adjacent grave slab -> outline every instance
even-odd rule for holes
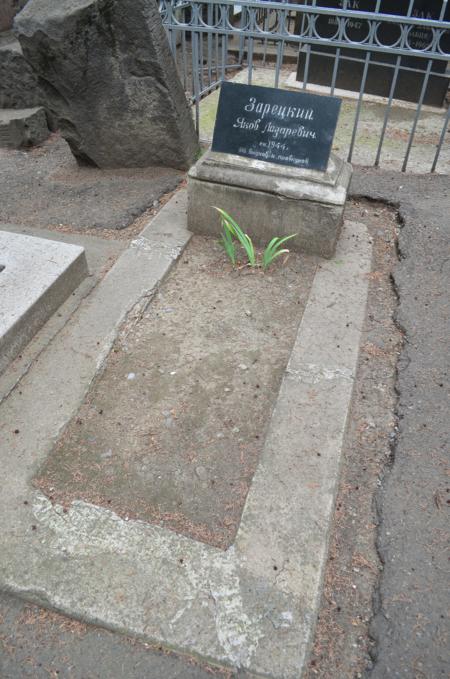
[[[136,167],[159,165],[186,169],[192,164],[198,151],[198,143],[187,101],[179,79],[162,24],[157,3],[146,0],[112,0],[106,3],[101,0],[30,0],[15,20],[15,31],[21,43],[25,57],[40,78],[50,110],[55,116],[62,134],[78,161],[103,168]]]
[[[50,134],[48,129],[46,115],[44,109],[40,107],[25,109],[0,109],[0,147],[17,149],[31,146],[39,144],[46,140]]]
[[[258,244],[265,245],[272,237],[298,233],[297,237],[289,242],[289,248],[329,257],[333,255],[341,228],[347,192],[351,177],[351,166],[332,154],[326,172],[286,167],[262,161],[209,151],[189,172],[188,185],[189,204],[188,211],[188,227],[195,233],[218,235],[220,231],[220,223],[210,206],[218,206],[230,213],[242,227]]]
[[[40,328],[87,275],[87,267],[84,249],[78,246],[8,232],[0,231],[0,373],[7,366]]]

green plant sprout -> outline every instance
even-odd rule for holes
[[[298,234],[294,234],[283,237],[274,237],[265,248],[263,252],[261,262],[257,260],[256,252],[251,238],[247,235],[233,218],[224,210],[218,207],[214,207],[219,213],[223,230],[221,240],[222,245],[234,268],[236,265],[236,253],[235,238],[243,248],[246,254],[249,266],[253,268],[260,266],[265,270],[269,267],[278,256],[289,253],[289,249],[281,247],[288,241]]]

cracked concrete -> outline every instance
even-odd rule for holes
[[[397,206],[402,223],[399,238],[399,262],[393,274],[399,300],[397,321],[406,336],[398,368],[398,436],[394,439],[392,465],[385,473],[377,499],[379,517],[378,550],[383,563],[383,570],[375,600],[375,615],[371,628],[375,641],[374,666],[366,675],[372,679],[397,678],[417,676],[435,679],[447,676],[450,658],[448,611],[450,603],[448,583],[448,509],[450,502],[448,482],[449,444],[450,437],[448,416],[450,403],[448,346],[450,309],[448,300],[450,223],[450,185],[448,177],[426,176],[405,176],[367,171],[358,173],[353,183],[352,193],[386,201]]]

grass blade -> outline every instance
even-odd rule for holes
[[[279,255],[284,254],[290,251],[287,249],[282,249],[282,245],[294,237],[298,234],[293,234],[283,237],[275,237],[270,241],[265,250],[263,254],[262,265],[265,270]]]

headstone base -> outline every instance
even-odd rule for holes
[[[296,238],[289,241],[289,248],[329,258],[333,256],[343,220],[343,213],[352,172],[352,166],[331,153],[326,172],[292,168],[232,155],[208,151],[190,170],[188,176],[188,229],[197,234],[219,236],[221,230],[219,217],[212,206],[220,207],[229,213],[258,245],[264,246],[275,236],[297,234]]]

